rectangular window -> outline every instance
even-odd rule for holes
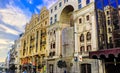
[[[64,0],[64,3],[66,3],[66,0]]]
[[[53,64],[49,64],[49,73],[55,73],[53,71],[54,65]]]
[[[54,22],[58,21],[57,20],[57,14],[55,14],[55,15],[54,19],[55,18]]]
[[[108,32],[111,33],[112,32],[110,28],[108,28]]]
[[[81,0],[78,0],[78,3],[81,3]]]
[[[80,17],[79,22],[79,24],[82,23],[82,19]]]
[[[45,25],[47,25],[47,21],[45,21]]]
[[[55,6],[55,10],[57,10],[57,6]]]
[[[90,0],[86,0],[86,5],[90,3]]]
[[[62,2],[60,2],[59,5],[60,8],[62,6]]]
[[[50,46],[52,50],[52,42],[50,45]]]
[[[91,64],[81,64],[81,73],[92,73],[91,70]]]
[[[39,36],[39,31],[37,31],[36,34],[36,53],[38,50],[38,36],[39,38],[38,34]]]
[[[87,21],[89,21],[89,15],[87,15],[86,18]]]
[[[51,9],[51,14],[53,11],[53,9]]]
[[[81,3],[80,5],[79,3],[78,8],[81,9],[82,7]]]
[[[111,24],[109,19],[108,21],[108,25],[110,25]]]
[[[55,44],[54,42],[53,47],[55,50]]]
[[[50,19],[50,24],[52,24],[52,16]]]
[[[109,11],[105,12],[108,14],[106,15],[109,15]]]

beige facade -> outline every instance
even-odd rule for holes
[[[103,62],[92,59],[89,59],[89,52],[98,50],[99,46],[98,48],[98,37],[97,32],[98,34],[97,29],[97,24],[96,26],[97,22],[96,18],[95,5],[93,1],[92,3],[90,3],[87,7],[86,5],[83,9],[82,7],[81,9],[74,12],[74,27],[75,35],[74,33],[75,37],[75,49],[74,58],[75,56],[74,60],[75,60],[77,56],[78,58],[78,62],[77,60],[75,61],[73,61],[72,73],[73,72],[75,71],[77,73],[89,72],[90,71],[90,73],[92,72],[93,73],[103,73],[102,68],[100,64],[101,63]],[[92,68],[88,68],[89,70],[84,71],[82,71],[86,69],[83,69],[83,66],[88,66]],[[95,62],[98,64],[97,66],[95,63]],[[75,68],[77,69],[74,69]]]
[[[87,4],[85,3],[87,2],[82,0],[81,3],[83,6],[79,9],[78,10],[79,3],[78,5],[78,1],[68,0],[64,3],[64,0],[59,0],[58,2],[51,7],[49,11],[50,13],[50,25],[47,30],[48,32],[48,38],[47,36],[48,41],[47,43],[48,47],[49,55],[47,59],[47,72],[50,73],[62,73],[65,71],[69,72],[70,73],[75,73],[73,72],[81,73],[81,70],[79,69],[81,64],[85,64],[88,63],[92,65],[92,63],[89,58],[89,53],[90,51],[94,51],[98,50],[98,44],[97,35],[96,17],[94,1],[90,0],[91,1]],[[59,61],[62,60],[66,62],[67,67],[61,70],[58,66],[58,61]],[[87,63],[82,62],[84,63],[78,62],[76,64],[75,57],[76,57],[80,56],[79,55],[83,57],[83,58],[86,62]],[[66,43],[64,42],[67,42],[64,40],[67,34],[71,39],[72,40],[72,38],[75,40],[73,41],[72,42],[72,45],[69,38],[67,38],[66,38],[67,41],[67,39],[70,41]],[[92,68],[92,72],[95,73],[100,73],[93,70],[95,69],[97,65],[95,66],[91,66]],[[68,30],[64,30],[69,28],[74,28],[71,30],[71,34],[70,35]],[[61,2],[62,4],[60,7],[58,6]],[[73,45],[75,47],[69,48],[69,47]],[[73,35],[73,37],[71,35],[72,33]],[[65,49],[70,49],[68,50],[66,51],[67,50]],[[65,54],[65,51],[67,52]],[[99,70],[102,71],[102,69]],[[69,46],[70,43],[71,45]],[[54,10],[55,8],[55,12]],[[64,35],[63,33],[64,31]],[[52,56],[51,54],[52,52]],[[98,67],[97,68],[98,70]]]
[[[110,43],[111,42],[112,44],[113,40],[112,33],[114,29],[114,26],[112,21],[114,17],[113,16],[115,15],[112,15],[112,12],[116,10],[112,7],[108,6],[107,5],[104,9],[104,11],[106,18],[105,16],[106,21],[106,25],[107,35],[107,39],[108,41],[106,42]]]
[[[114,39],[113,35],[114,31],[115,30],[119,28],[117,21],[120,20],[118,18],[118,14],[117,16],[118,12],[117,9],[113,7],[108,5],[109,6],[104,7],[105,18],[106,22],[106,28],[107,36],[107,40],[108,48],[112,48],[115,47]]]
[[[106,35],[106,27],[105,23],[106,25],[105,21],[106,23],[105,15],[104,11],[103,11],[99,9],[97,9],[98,19],[97,17],[98,21],[98,39],[99,37],[98,41],[99,45],[99,49],[102,49],[107,48],[107,44]]]
[[[37,67],[33,70],[35,70],[38,72],[39,71],[43,71],[43,66],[45,66],[45,62],[44,58],[47,56],[46,43],[46,35],[47,37],[46,30],[47,26],[48,28],[49,22],[49,13],[47,9],[45,8],[47,7],[43,7],[41,10],[41,11],[39,15],[37,14],[33,15],[30,21],[26,26],[25,28],[25,32],[21,40],[22,42],[21,46],[22,45],[20,52],[21,50],[21,65],[29,64],[33,64],[32,65]],[[42,65],[42,70],[41,68]]]
[[[20,67],[20,71],[26,69],[28,73],[30,72],[47,73],[107,73],[106,69],[110,70],[109,65],[108,63],[113,63],[116,69],[117,69],[117,64],[119,69],[119,65],[117,63],[118,59],[120,59],[115,56],[111,54],[115,53],[118,50],[119,52],[119,49],[113,51],[111,49],[107,51],[104,50],[110,48],[114,47],[114,37],[113,32],[116,32],[118,34],[120,34],[115,31],[117,29],[118,31],[118,25],[117,21],[119,20],[117,15],[120,11],[120,9],[118,13],[114,7],[109,6],[103,7],[103,10],[95,5],[103,3],[100,1],[97,2],[99,3],[95,3],[95,0],[58,0],[54,5],[47,10],[46,7],[43,7],[40,12],[40,14],[34,14],[31,19],[29,23],[26,24],[25,31],[23,35],[20,39]],[[119,41],[118,39],[117,44],[119,47]],[[16,61],[17,62],[18,61],[18,57],[17,56]],[[91,51],[94,54],[90,55]],[[108,55],[107,53],[112,53]],[[109,59],[110,55],[112,55],[111,58],[110,57]],[[111,62],[108,61],[111,59]],[[11,52],[13,52],[12,49]],[[99,52],[94,52],[97,51]]]

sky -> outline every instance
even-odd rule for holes
[[[14,40],[18,39],[20,33],[21,34],[23,31],[24,33],[26,23],[28,23],[30,21],[32,14],[38,14],[40,13],[40,9],[44,6],[46,6],[48,8],[56,2],[58,0],[0,0],[0,62],[4,61],[6,57],[8,52],[11,48],[12,44],[14,44]]]

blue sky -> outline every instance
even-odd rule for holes
[[[11,47],[11,46],[14,42],[14,40],[16,40],[19,36],[20,33],[24,32],[24,28],[26,23],[29,22],[30,18],[31,18],[32,14],[39,14],[40,10],[43,6],[47,6],[47,8],[48,8],[58,0],[0,0],[0,62],[4,60],[7,55],[7,53]]]

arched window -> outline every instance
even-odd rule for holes
[[[79,24],[83,23],[82,22],[82,18],[79,19]]]
[[[52,46],[52,42],[50,45],[51,49],[54,48]]]
[[[84,53],[84,48],[85,50],[84,46],[82,46],[80,47],[80,51],[81,55],[83,51]]]
[[[88,45],[87,48],[86,52],[87,50],[87,52],[91,51],[91,45]]]
[[[112,43],[112,37],[109,37],[109,42]]]
[[[108,32],[111,33],[112,32],[110,28],[108,28]]]
[[[53,44],[53,49],[55,49],[55,41]]]
[[[91,33],[89,32],[87,32],[87,38],[85,39],[90,40],[91,40]]]
[[[23,57],[25,54],[25,49],[23,49]]]
[[[54,29],[54,34],[56,34],[56,31]]]
[[[84,42],[84,34],[81,34],[80,38],[80,42]]]

